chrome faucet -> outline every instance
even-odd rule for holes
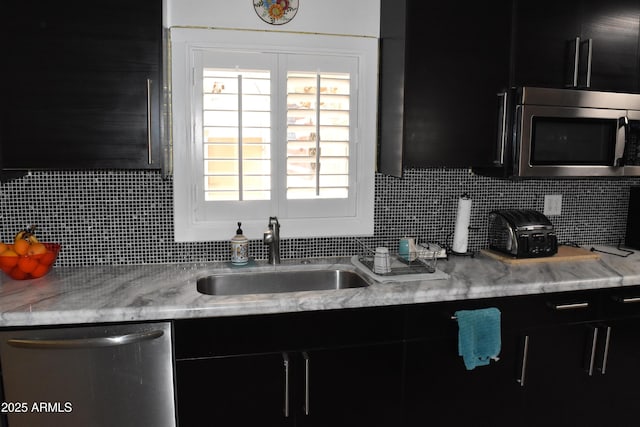
[[[265,244],[269,245],[268,263],[273,265],[281,263],[280,256],[280,235],[279,237],[280,226],[277,217],[270,217],[269,220],[268,229],[264,233],[263,240]]]

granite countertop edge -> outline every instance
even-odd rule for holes
[[[562,262],[541,262],[524,265],[511,265],[478,253],[475,257],[453,257],[438,263],[438,268],[449,277],[437,280],[371,282],[369,287],[337,290],[227,296],[202,295],[198,292],[195,285],[197,278],[213,274],[229,274],[252,271],[339,268],[358,271],[348,257],[311,259],[302,264],[301,260],[288,260],[276,267],[261,263],[245,268],[232,267],[227,263],[202,263],[80,267],[56,267],[44,278],[17,282],[3,275],[0,279],[0,327],[20,327],[96,323],[143,321],[247,315],[399,305],[514,296],[640,285],[640,252],[625,257],[601,253],[600,259]]]

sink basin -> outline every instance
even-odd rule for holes
[[[352,271],[337,269],[329,269],[325,270],[277,271],[222,274],[207,276],[197,280],[197,290],[201,293],[211,295],[233,295],[292,292],[354,288],[365,287],[369,285],[362,276]]]

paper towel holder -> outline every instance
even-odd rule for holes
[[[467,207],[466,218],[467,225],[470,221],[470,208],[471,198],[467,192],[465,192],[460,196],[458,208],[458,213],[456,219],[456,230],[455,230],[449,234],[449,237],[453,236],[453,243],[448,252],[453,255],[460,256],[468,256],[473,258],[475,253],[467,250],[464,252],[454,250],[457,244],[456,241],[458,233],[460,230],[458,221],[460,220],[461,212],[461,202],[464,201],[470,203]],[[465,230],[469,231],[477,229],[477,227],[472,227],[468,224]],[[464,248],[467,249],[467,245],[468,233],[464,238],[465,240],[463,244]]]

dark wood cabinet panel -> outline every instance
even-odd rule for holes
[[[462,167],[491,165],[495,157],[498,131],[498,93],[504,91],[508,85],[510,24],[511,13],[510,0],[486,3],[462,4],[449,2],[431,3],[414,0],[398,1],[382,1],[381,24],[381,58],[379,171],[400,176],[403,167]]]
[[[241,426],[265,425],[281,426],[444,426],[468,424],[497,427],[634,425],[637,394],[632,386],[640,379],[640,319],[639,286],[604,290],[592,290],[489,299],[445,302],[394,307],[175,321],[174,325],[178,414],[181,426],[205,426],[213,422]],[[457,310],[497,307],[501,312],[501,359],[468,371],[458,353],[458,324],[452,317]]]
[[[405,374],[406,378],[405,404],[406,412],[406,423],[407,427],[430,425],[444,426],[448,425],[518,426],[523,395],[518,380],[520,355],[519,326],[529,320],[530,311],[525,310],[527,300],[521,298],[501,299],[418,305],[408,308]],[[498,361],[493,361],[487,366],[480,366],[468,371],[458,351],[458,323],[452,318],[457,310],[481,309],[496,306],[501,312],[501,350]]]
[[[581,0],[562,2],[523,0],[515,0],[513,51],[513,67],[512,82],[514,86],[568,87],[621,92],[637,92],[640,88],[640,58],[638,51],[640,37],[640,3],[636,0],[618,0],[611,2],[593,2]]]
[[[511,87],[528,86],[560,88],[571,87],[583,89],[624,92],[640,92],[640,0],[616,0],[612,2],[529,0],[509,0],[487,3],[461,4],[449,2],[435,4],[409,0],[382,0],[381,5],[381,50],[378,149],[378,171],[400,177],[404,168],[443,167],[493,167],[499,162],[499,145],[501,100],[498,94]]]
[[[591,351],[595,332],[595,324],[564,324],[542,329],[524,332],[528,338],[528,344],[524,376],[525,380],[523,387],[525,404],[522,412],[523,426],[535,426],[546,425],[561,426],[565,425],[598,426],[604,425],[599,411],[585,411],[584,408],[596,405],[599,394],[597,384],[589,374],[589,365],[592,355]]]
[[[457,352],[457,335],[455,331],[448,339],[414,341],[407,344],[406,375],[407,380],[406,393],[406,425],[410,427],[427,425],[444,426],[474,425],[487,426],[517,426],[522,406],[522,394],[516,379],[515,361],[518,354],[516,350],[517,343],[511,335],[503,337],[503,347],[499,361],[467,371],[461,358]]]
[[[309,377],[308,381],[309,397],[308,415],[305,413],[303,404],[302,417],[304,422],[298,425],[318,427],[330,426],[339,427],[351,427],[357,425],[377,427],[397,426],[402,424],[403,385],[402,381],[403,363],[403,348],[401,342],[377,345],[313,351],[307,353],[309,364]]]
[[[10,2],[2,8],[6,21],[4,32],[12,37],[5,37],[5,65],[2,69],[3,100],[0,138],[3,169],[159,168],[161,164],[160,141],[160,111],[162,55],[162,3],[157,0],[130,2],[119,0],[98,6],[76,1],[55,3],[39,0],[26,0],[22,2]]]
[[[282,354],[275,353],[266,355],[257,355],[183,360],[176,362],[176,385],[178,420],[178,425],[182,427],[192,427],[218,425],[248,426],[265,425],[274,427],[292,425],[289,418],[285,416],[285,393],[286,373]]]
[[[179,422],[181,426],[209,425],[213,422],[223,425],[250,426],[260,425],[281,426],[343,426],[364,425],[381,427],[399,424],[402,417],[403,367],[403,349],[402,340],[404,312],[400,307],[298,313],[293,314],[182,320],[175,322],[176,381]],[[203,382],[216,389],[202,394]]]

